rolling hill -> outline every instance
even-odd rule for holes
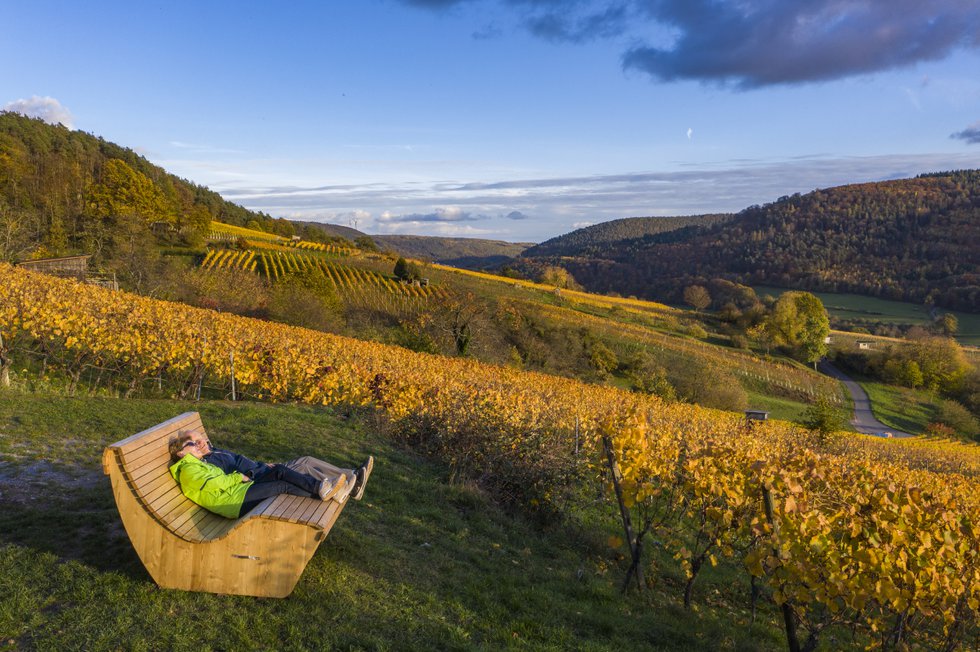
[[[577,231],[524,252],[525,265],[560,264],[590,291],[679,300],[683,287],[718,277],[746,284],[763,284],[816,291],[855,293],[889,299],[925,303],[972,312],[980,312],[980,219],[980,170],[925,175],[912,179],[842,186],[784,198],[766,205],[749,207],[729,219],[642,235],[616,238],[624,226],[621,221]]]
[[[608,246],[623,242],[674,231],[688,227],[709,226],[730,220],[733,216],[729,214],[709,214],[705,215],[676,217],[636,217],[614,220],[582,228],[548,240],[524,251],[525,257],[558,256],[577,256],[588,255],[593,252],[601,252]]]
[[[467,269],[484,269],[499,266],[518,256],[532,245],[528,243],[518,243],[472,238],[458,238],[410,235],[377,235],[372,237],[383,249],[388,249],[407,257],[425,260]]]

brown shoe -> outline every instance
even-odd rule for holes
[[[346,483],[346,475],[340,475],[331,485],[327,479],[322,480],[318,492],[322,500],[326,501],[332,498],[343,488]]]
[[[373,467],[374,460],[373,456],[369,456],[368,460],[360,467],[355,470],[356,480],[351,495],[356,500],[361,500],[365,491],[365,487]]]

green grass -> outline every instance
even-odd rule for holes
[[[916,304],[882,299],[860,295],[814,292],[824,305],[830,315],[837,318],[872,323],[880,322],[888,324],[929,326],[932,322],[926,307]],[[958,318],[959,330],[956,339],[962,344],[980,346],[980,315],[949,310],[939,309],[943,312],[951,312]],[[770,294],[776,298],[788,289],[763,286],[753,286],[759,296]]]
[[[936,412],[935,400],[931,393],[862,380],[860,384],[868,394],[874,415],[878,420],[895,429],[914,434],[921,434],[928,423],[932,421]]]
[[[748,625],[748,589],[744,571],[730,564],[702,572],[692,612],[679,606],[684,581],[678,570],[647,571],[654,588],[642,595],[621,596],[617,590],[625,569],[622,551],[608,547],[608,536],[617,533],[616,514],[608,502],[563,523],[541,524],[501,510],[477,488],[448,484],[446,468],[394,447],[375,432],[368,417],[345,418],[325,409],[306,406],[67,397],[6,391],[0,395],[0,648],[104,650],[328,649],[405,650],[533,649],[538,650],[780,650],[785,646],[774,611],[763,604],[757,625]],[[215,443],[263,460],[280,460],[306,453],[351,466],[371,452],[378,461],[364,500],[349,506],[311,561],[293,594],[284,601],[161,590],[149,579],[121,528],[108,480],[99,469],[103,446],[188,409],[198,409]],[[676,569],[668,554],[650,545],[661,568]]]
[[[809,406],[805,403],[786,398],[771,396],[748,390],[748,401],[749,409],[765,410],[769,412],[769,418],[798,422],[803,418],[803,414]]]

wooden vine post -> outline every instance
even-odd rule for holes
[[[638,589],[642,591],[645,585],[642,574],[641,555],[641,540],[635,536],[629,510],[624,501],[621,484],[622,477],[610,439],[607,435],[603,435],[602,440],[604,449],[611,474],[615,493],[623,523],[624,530],[631,553],[632,562],[622,586],[623,593],[627,590],[631,579],[635,577]]]
[[[797,634],[796,625],[796,617],[791,605],[785,600],[781,605],[788,645],[790,652],[800,652],[800,646]],[[768,488],[763,483],[762,490],[765,515],[772,529],[774,535],[778,533],[778,525],[774,518],[774,512],[772,498],[771,494]],[[778,550],[774,544],[774,551],[778,556]]]
[[[9,388],[10,386],[10,382],[9,369],[11,365],[11,360],[7,354],[7,350],[4,343],[2,333],[0,333],[0,387]]]
[[[230,360],[231,382],[231,400],[236,402],[236,384],[235,380],[234,359],[234,354],[233,350],[230,354]]]

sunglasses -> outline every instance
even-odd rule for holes
[[[192,440],[187,442],[182,446],[182,448],[186,448],[196,446],[197,444],[198,443]]]

